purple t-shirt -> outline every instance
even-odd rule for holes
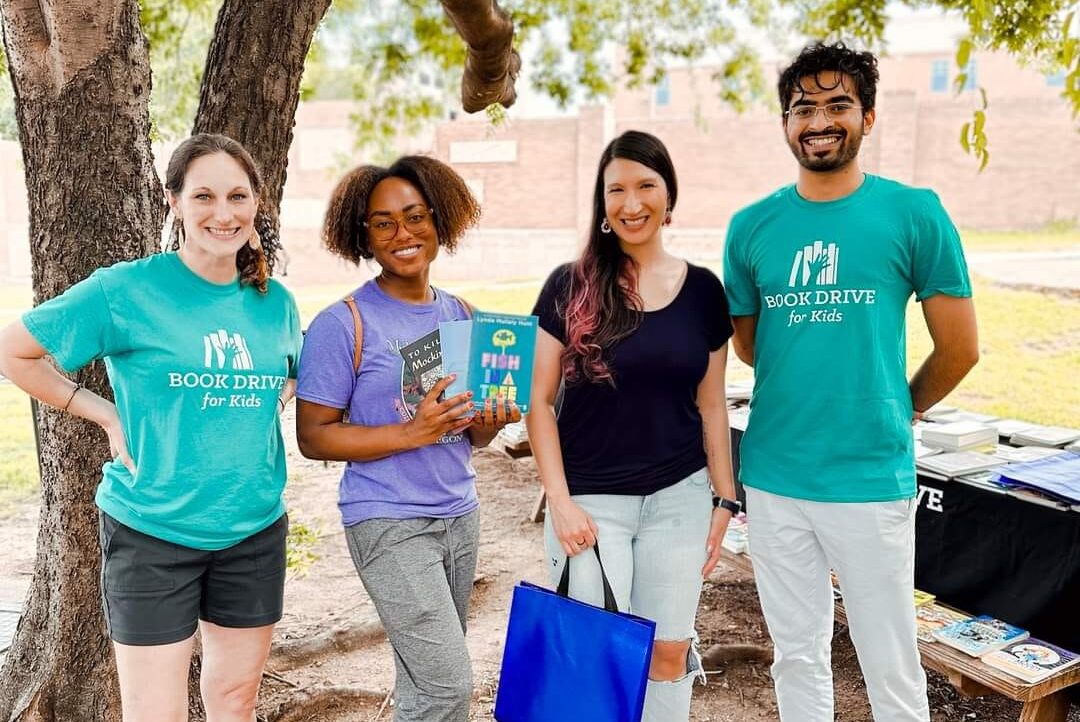
[[[467,319],[468,315],[458,298],[435,288],[435,302],[428,304],[409,304],[390,297],[371,279],[353,294],[362,317],[362,352],[360,374],[353,374],[354,322],[348,306],[340,300],[318,314],[307,331],[299,366],[297,396],[302,400],[337,409],[349,409],[349,423],[372,426],[399,424],[411,420],[425,389],[429,389],[441,375],[441,363],[432,363],[432,351],[438,351],[438,322]],[[478,506],[471,458],[472,450],[467,434],[445,435],[437,443],[372,461],[349,461],[340,482],[339,507],[346,527],[371,518],[404,519],[422,517],[447,518],[468,514]]]

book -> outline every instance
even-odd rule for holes
[[[405,362],[403,385],[410,405],[418,403],[443,376],[442,354],[440,348],[440,333],[437,329],[411,343],[400,348],[399,352]]]
[[[476,311],[470,320],[445,322],[439,324],[444,375],[456,374],[458,378],[447,388],[446,395],[450,396],[470,390],[474,393],[473,401],[480,410],[485,401],[500,394],[508,401],[515,402],[523,414],[529,411],[531,386],[537,328],[537,316],[530,316]]]
[[[914,591],[914,598],[915,606],[918,607],[931,603],[936,599],[936,595],[916,589]]]
[[[1035,638],[1029,638],[983,656],[982,661],[986,664],[1030,683],[1036,683],[1060,671],[1080,662],[1080,655]]]
[[[721,543],[724,548],[735,554],[748,553],[749,544],[748,527],[745,514],[741,512],[730,520]]]
[[[947,478],[953,478],[995,468],[1003,463],[992,455],[973,451],[959,451],[920,457],[916,459],[916,466],[921,469],[942,475]]]
[[[1002,419],[988,424],[996,429],[1000,437],[1007,439],[1019,432],[1027,429],[1036,426],[1034,423],[1015,419]]]
[[[929,426],[922,429],[921,438],[922,444],[929,447],[942,449],[946,451],[959,451],[968,450],[985,446],[994,447],[998,441],[998,433],[994,428],[974,421],[958,421]]]
[[[998,459],[1006,463],[1019,463],[1032,461],[1068,452],[1055,447],[1028,446],[1016,447],[999,444],[993,454]]]
[[[917,637],[921,640],[929,642],[935,642],[933,632],[953,624],[970,618],[970,616],[935,602],[916,606]]]
[[[974,657],[979,657],[990,652],[998,650],[1027,638],[1029,632],[988,615],[981,615],[940,628],[932,633],[936,640]]]
[[[1014,433],[1010,438],[1010,443],[1016,446],[1030,446],[1063,447],[1080,439],[1080,430],[1063,427],[1051,426],[1033,426]]]
[[[925,412],[924,411],[923,418],[932,421],[937,421],[942,418],[946,418],[959,411],[956,407],[943,404],[936,404]]]

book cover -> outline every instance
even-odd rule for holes
[[[982,662],[1030,683],[1036,683],[1080,661],[1080,655],[1035,638],[1030,638],[982,656]]]
[[[502,394],[506,400],[515,402],[523,414],[529,411],[531,385],[538,317],[476,311],[471,320],[440,323],[443,369],[444,374],[456,373],[457,378],[446,391],[449,396],[469,390],[473,391],[475,404],[481,408],[486,399]]]
[[[410,399],[410,403],[418,403],[443,376],[442,357],[440,345],[440,330],[434,330],[428,334],[400,348],[399,352],[405,362],[403,388],[411,389],[417,398]]]
[[[917,634],[919,639],[929,642],[934,642],[933,632],[958,622],[969,619],[970,616],[933,602],[916,607]]]
[[[936,640],[953,647],[973,657],[978,657],[1027,638],[1029,632],[987,615],[981,615],[976,617],[955,623],[934,631],[933,635]]]
[[[936,595],[918,589],[914,589],[914,601],[916,608],[930,603],[936,599]]]

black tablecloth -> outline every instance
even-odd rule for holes
[[[989,614],[1031,631],[1031,635],[1080,652],[1080,513],[1045,507],[1002,494],[953,481],[943,481],[919,475],[920,498],[916,519],[916,588],[935,594],[942,602],[973,614]],[[732,430],[732,448],[737,477],[740,431]],[[738,495],[745,501],[741,484]]]

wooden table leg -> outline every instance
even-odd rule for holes
[[[545,508],[546,500],[545,491],[541,489],[534,504],[530,520],[535,523],[539,523],[543,521],[545,517]]]
[[[1019,722],[1065,722],[1068,712],[1069,702],[1064,690],[1063,690],[1039,699],[1027,702],[1023,706]]]

